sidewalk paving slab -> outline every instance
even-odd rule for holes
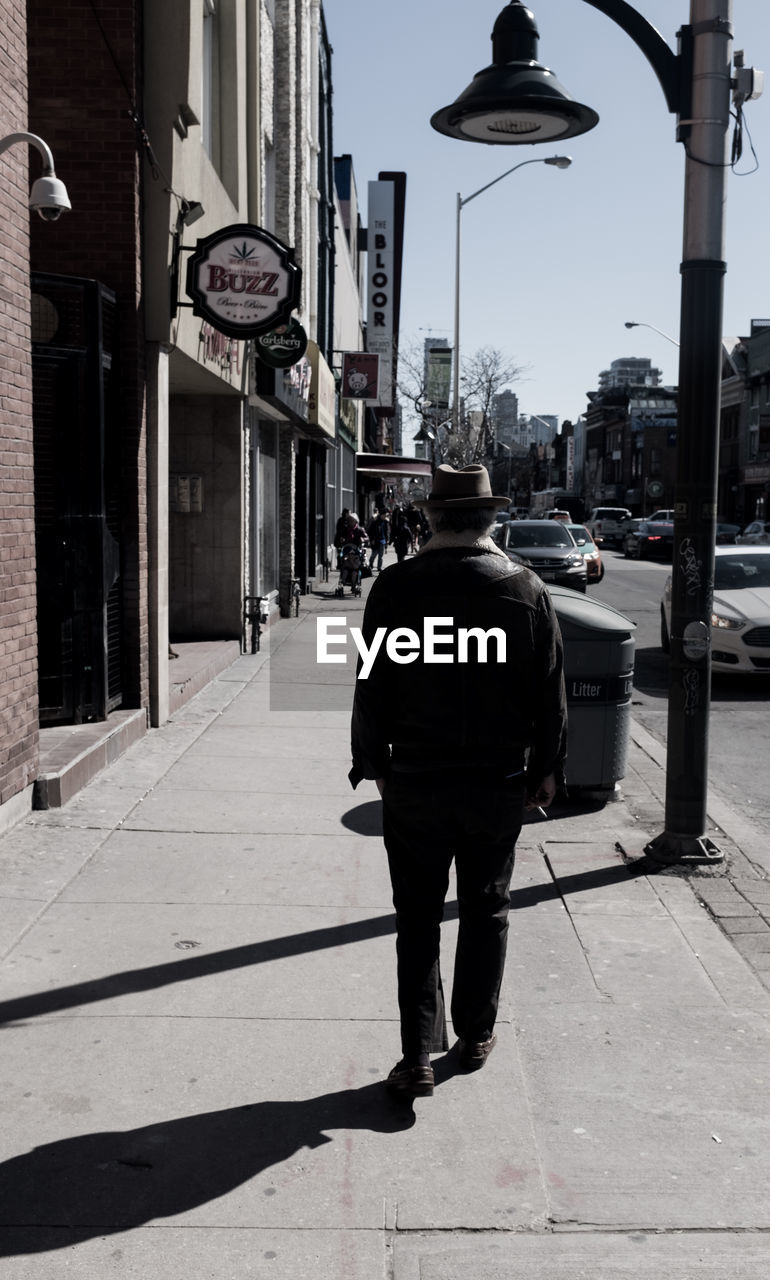
[[[762,1233],[727,1236],[717,1233],[661,1236],[651,1232],[612,1233],[608,1232],[561,1233],[551,1236],[519,1234],[495,1238],[459,1238],[455,1246],[428,1236],[396,1239],[394,1247],[394,1280],[468,1280],[469,1275],[491,1280],[760,1280],[770,1266],[770,1244]]]

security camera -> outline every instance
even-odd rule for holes
[[[58,220],[62,213],[71,210],[71,204],[64,183],[57,178],[52,170],[36,180],[32,185],[29,202],[31,208],[37,211],[44,220],[51,222]]]

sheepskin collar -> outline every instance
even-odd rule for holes
[[[420,548],[419,554],[448,549],[463,548],[490,553],[507,558],[504,553],[495,543],[489,535],[482,535],[470,530],[460,532],[442,532],[433,534],[429,541]]]

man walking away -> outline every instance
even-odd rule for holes
[[[561,638],[547,589],[529,569],[512,563],[488,536],[496,512],[509,501],[493,495],[485,467],[454,468],[442,463],[434,475],[432,492],[423,503],[434,536],[415,557],[385,569],[373,584],[365,610],[362,635],[371,652],[378,632],[381,642],[369,671],[359,665],[352,720],[353,787],[363,778],[375,780],[383,800],[384,835],[396,914],[397,979],[403,1055],[386,1080],[389,1090],[404,1100],[432,1094],[435,1083],[429,1055],[447,1051],[448,1041],[440,962],[440,928],[452,859],[456,868],[459,924],[450,1012],[461,1070],[482,1068],[495,1043],[494,1031],[506,952],[510,881],[524,807],[549,806],[562,779],[566,745],[566,709]]]

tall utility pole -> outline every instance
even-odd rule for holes
[[[731,84],[732,0],[691,0],[692,81],[691,122],[680,121],[686,152],[682,275],[674,557],[673,569],[665,831],[647,846],[648,856],[663,863],[685,860],[709,860],[720,856],[717,847],[705,836],[708,774],[708,737],[711,685],[711,630],[718,465],[724,259],[724,224]]]

